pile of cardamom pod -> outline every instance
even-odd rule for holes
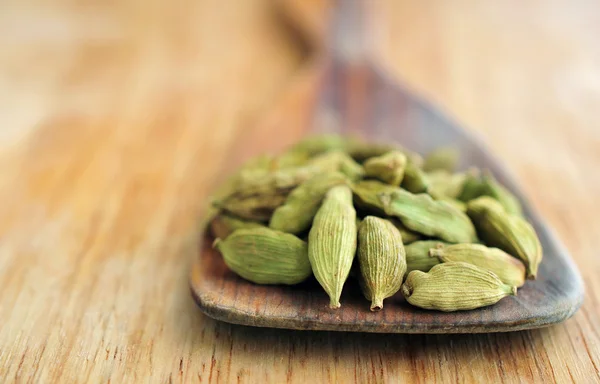
[[[527,278],[535,278],[542,255],[541,245],[533,228],[522,215],[520,202],[488,172],[474,169],[455,173],[459,152],[448,148],[437,150],[424,157],[393,145],[369,143],[358,139],[333,135],[309,136],[280,155],[256,157],[245,164],[213,195],[208,221],[215,240],[213,245],[222,255],[227,266],[241,277],[257,284],[298,284],[313,275],[330,297],[330,308],[339,308],[342,288],[351,272],[358,280],[372,311],[383,309],[383,300],[401,291],[407,302],[420,308],[446,311],[467,310],[494,304],[508,295],[515,295]]]

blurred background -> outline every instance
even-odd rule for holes
[[[192,333],[163,339],[153,356],[171,360],[170,349],[185,339],[187,351],[208,339],[198,331],[211,321],[197,314],[185,287],[188,263],[195,253],[198,232],[197,223],[210,189],[225,171],[268,143],[267,138],[283,146],[303,133],[302,107],[316,78],[313,63],[324,35],[330,1],[322,0],[173,1],[63,0],[4,0],[0,5],[0,202],[0,320],[0,345],[7,345],[0,363],[25,350],[39,350],[41,341],[66,319],[85,319],[78,325],[92,347],[112,349],[117,342],[147,345],[153,333],[139,334],[129,319],[169,323],[168,329],[189,329]],[[600,270],[593,234],[600,233],[596,212],[600,186],[600,3],[593,1],[427,1],[367,0],[376,21],[371,42],[383,64],[399,79],[438,105],[471,130],[478,132],[513,172],[529,198],[565,242],[586,279],[588,291],[599,288],[596,277]],[[60,343],[52,358],[62,363],[78,353],[92,354],[85,346],[69,348]],[[584,330],[592,326],[585,314],[600,303],[591,295],[577,320]],[[13,338],[27,323],[29,339]],[[24,354],[26,366],[38,357]],[[97,334],[97,324],[103,324],[104,334]]]

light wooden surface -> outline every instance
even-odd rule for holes
[[[200,314],[189,296],[187,278],[190,263],[196,254],[197,224],[208,191],[228,167],[261,148],[261,140],[285,131],[283,141],[292,140],[303,120],[293,112],[297,101],[305,96],[312,74],[294,40],[277,19],[269,1],[126,1],[9,1],[0,5],[0,293],[0,382],[9,382],[333,382],[494,382],[600,382],[599,259],[598,255],[600,168],[600,4],[592,2],[442,1],[374,1],[381,18],[377,38],[383,59],[394,72],[482,135],[507,162],[539,211],[547,218],[571,252],[586,281],[586,300],[580,311],[565,324],[546,329],[511,334],[428,336],[316,333],[248,328],[216,322]]]

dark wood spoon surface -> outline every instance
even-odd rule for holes
[[[544,257],[536,280],[527,282],[515,297],[507,297],[494,306],[468,311],[449,313],[422,310],[408,305],[399,293],[386,301],[382,312],[370,312],[368,302],[362,297],[356,281],[349,278],[341,298],[342,308],[335,310],[329,309],[327,296],[314,279],[294,287],[255,285],[240,278],[228,270],[219,254],[211,248],[212,239],[206,238],[202,243],[199,256],[193,266],[190,280],[192,293],[202,311],[214,318],[228,322],[254,326],[311,330],[325,330],[394,333],[467,333],[512,331],[542,327],[561,322],[572,316],[582,304],[584,291],[581,277],[566,250],[525,198],[507,170],[473,134],[461,128],[447,116],[389,76],[369,55],[366,34],[365,10],[358,1],[341,0],[334,9],[329,40],[322,54],[312,62],[290,92],[280,103],[299,119],[287,129],[285,124],[272,116],[264,124],[281,124],[278,148],[304,130],[359,134],[371,140],[395,142],[422,154],[441,146],[457,147],[461,153],[461,167],[475,166],[488,169],[521,200],[525,214],[536,229],[544,250]],[[256,145],[255,154],[264,149]]]

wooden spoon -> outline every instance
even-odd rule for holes
[[[461,128],[438,110],[391,78],[370,58],[367,41],[364,3],[352,0],[339,0],[334,9],[329,40],[324,44],[321,56],[313,62],[285,97],[276,112],[266,120],[266,130],[275,131],[278,124],[285,124],[286,129],[278,132],[280,142],[288,142],[304,130],[310,130],[360,133],[370,139],[397,142],[417,152],[424,153],[439,146],[457,147],[462,154],[461,167],[472,166],[490,169],[500,182],[515,193],[523,205],[525,214],[535,227],[543,246],[544,256],[537,279],[526,283],[515,297],[507,297],[494,306],[468,311],[449,313],[422,310],[408,305],[399,294],[386,300],[382,312],[369,312],[369,303],[361,294],[356,281],[348,279],[341,299],[342,307],[336,310],[329,309],[327,295],[314,280],[298,286],[260,286],[241,279],[227,269],[218,253],[211,248],[211,238],[204,241],[191,273],[192,294],[203,312],[216,319],[239,324],[268,327],[315,330],[357,331],[391,333],[466,333],[511,331],[536,328],[561,322],[573,315],[583,301],[583,284],[580,275],[565,249],[525,199],[502,164],[492,156],[483,143]],[[288,15],[298,16],[296,9]],[[312,24],[304,21],[300,27]]]

